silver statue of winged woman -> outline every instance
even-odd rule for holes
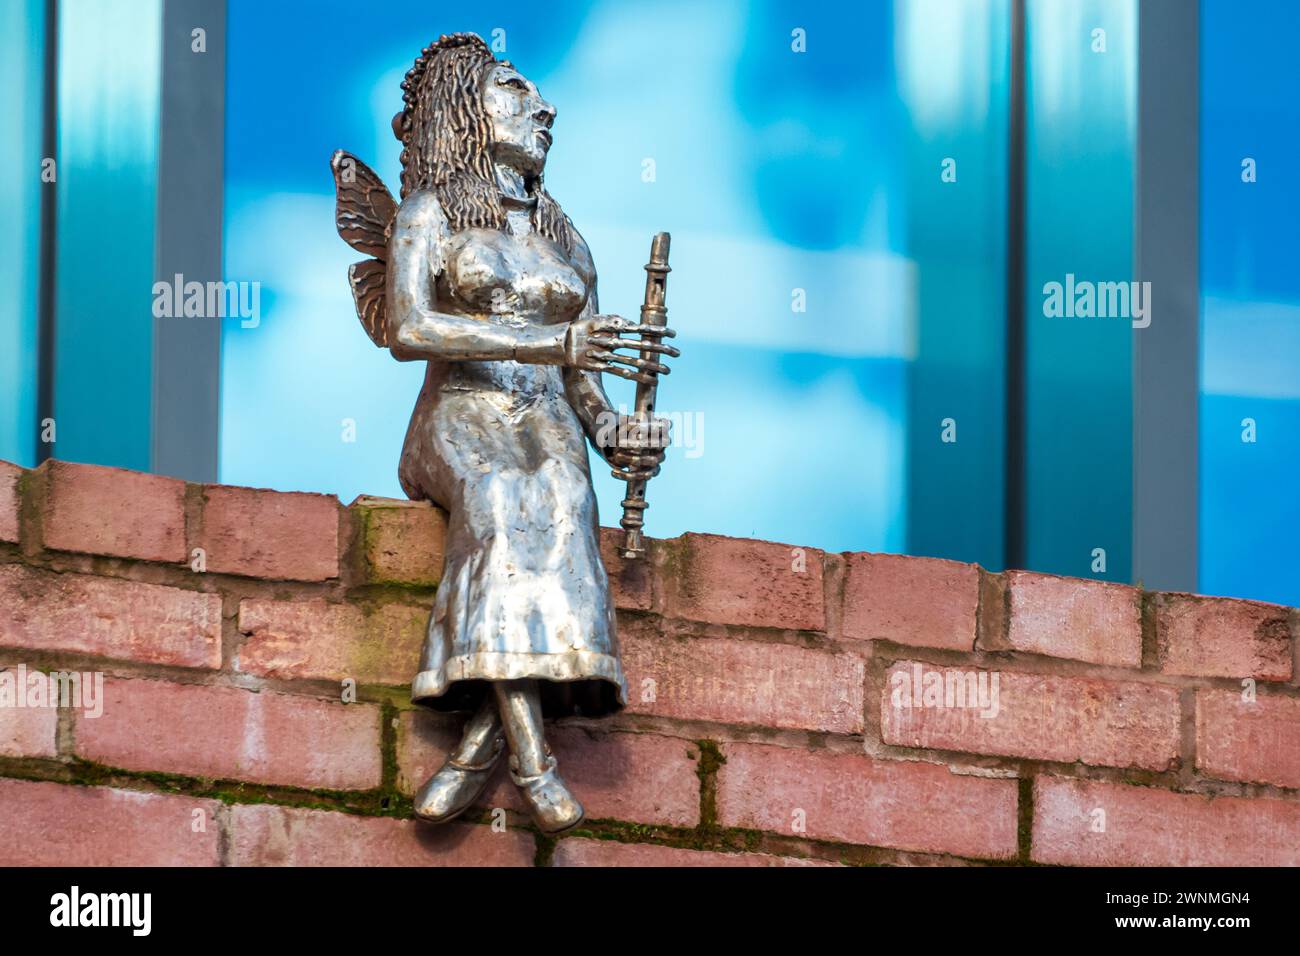
[[[358,314],[371,340],[401,361],[425,361],[428,368],[401,452],[399,479],[408,497],[435,502],[449,512],[446,563],[412,690],[412,701],[437,709],[469,712],[462,739],[415,797],[415,814],[435,823],[451,819],[475,803],[507,748],[509,769],[540,829],[555,833],[577,824],[584,810],[560,777],[544,734],[544,718],[614,713],[627,701],[606,574],[598,547],[598,523],[587,450],[589,440],[618,476],[637,484],[659,472],[667,423],[616,414],[601,383],[602,372],[646,383],[669,371],[662,361],[679,353],[660,339],[673,331],[598,312],[595,271],[587,244],[542,184],[556,111],[510,62],[497,60],[480,36],[462,33],[442,37],[422,51],[402,83],[404,107],[392,122],[402,146],[400,204],[368,166],[342,150],[333,155],[339,235],[369,257],[348,271]]]

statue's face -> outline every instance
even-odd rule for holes
[[[499,64],[488,71],[484,81],[483,102],[491,127],[494,161],[514,168],[524,175],[535,176],[541,174],[552,139],[550,130],[556,114],[555,108],[542,98],[535,85],[511,67]]]

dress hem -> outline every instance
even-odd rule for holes
[[[562,683],[590,680],[603,680],[616,686],[619,706],[626,706],[626,683],[621,664],[617,657],[602,653],[577,650],[559,654],[548,654],[509,652],[482,652],[449,658],[441,668],[422,671],[412,681],[411,701],[416,703],[444,696],[452,686],[460,681],[538,679]]]

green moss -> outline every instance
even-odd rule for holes
[[[15,490],[21,508],[28,500],[29,495],[32,491],[35,479],[32,471],[24,467],[19,473],[16,481]]]
[[[413,592],[424,594],[432,591],[436,586],[436,582],[412,582],[382,577],[379,570],[372,564],[371,557],[378,548],[379,527],[374,513],[378,508],[364,505],[352,507],[356,529],[352,544],[352,564],[359,580],[366,582],[362,589],[367,595],[378,596],[394,593],[403,596],[408,596]]]
[[[1159,650],[1157,637],[1156,616],[1156,593],[1141,590],[1140,594],[1141,648],[1141,661],[1143,666],[1156,667],[1159,662]]]
[[[709,739],[701,739],[694,741],[699,750],[696,772],[700,782],[700,822],[699,827],[703,832],[717,828],[716,796],[717,792],[717,772],[726,761],[717,742]]]
[[[534,866],[541,867],[551,867],[558,840],[556,837],[538,832],[535,835],[535,843],[536,847],[534,859]]]
[[[693,558],[691,548],[683,536],[673,539],[662,539],[657,541],[655,546],[658,551],[659,575],[665,583],[672,581],[677,587],[689,586]]]
[[[354,522],[354,531],[347,550],[347,556],[359,580],[367,581],[371,580],[374,570],[370,565],[370,558],[376,543],[377,530],[372,513],[373,509],[368,505],[355,503],[349,508]]]
[[[1027,777],[1018,779],[1017,857],[1020,863],[1028,863],[1031,857],[1032,841],[1032,827],[1034,812],[1033,789],[1033,779]]]
[[[381,734],[382,786],[395,790],[398,776],[397,742],[397,726],[398,710],[390,700],[381,701]]]

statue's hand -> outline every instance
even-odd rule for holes
[[[667,449],[671,443],[671,424],[669,419],[654,417],[647,421],[634,416],[611,414],[607,418],[609,427],[602,427],[598,432],[598,441],[605,458],[613,467],[612,476],[627,481],[649,479],[658,474]]]
[[[640,382],[650,382],[654,374],[667,375],[670,370],[664,363],[616,353],[615,349],[628,349],[653,353],[674,358],[681,354],[678,349],[657,340],[658,336],[673,337],[676,333],[670,329],[633,323],[617,315],[596,315],[570,322],[566,340],[566,364],[579,369],[609,373]],[[647,332],[657,337],[643,340],[633,337]]]

